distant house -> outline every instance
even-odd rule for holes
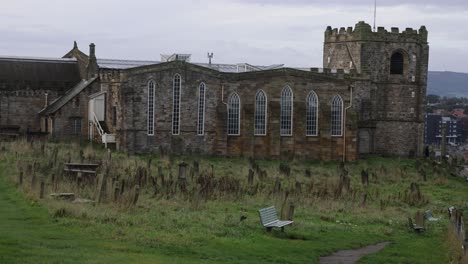
[[[468,115],[465,115],[464,113],[464,109],[462,108],[456,108],[451,111],[451,114],[453,117],[458,119],[468,117]]]
[[[462,129],[461,122],[452,117],[438,115],[429,113],[425,115],[425,133],[424,137],[426,145],[440,145],[442,141],[442,129],[444,123],[446,126],[446,133],[447,143],[452,144],[458,144],[462,142]]]

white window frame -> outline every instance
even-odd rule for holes
[[[147,135],[150,136],[154,136],[154,120],[155,100],[155,85],[156,87],[155,81],[151,79],[151,80],[148,81],[147,86],[148,95],[147,110]],[[152,99],[151,96],[151,89],[152,91]]]
[[[294,94],[290,86],[286,85],[282,90],[281,92],[280,101],[280,136],[292,136],[293,134],[293,129],[294,121],[293,123],[294,113]],[[291,111],[290,116],[290,133],[283,133],[282,123],[283,109],[283,101],[284,93],[287,91],[289,91],[291,95],[290,98]]]
[[[232,93],[229,97],[228,101],[227,110],[227,135],[230,136],[240,136],[241,120],[241,103],[240,96],[236,93]],[[231,100],[235,97],[236,97],[238,101],[237,117],[237,133],[231,133],[230,130],[230,116]]]
[[[182,83],[182,79],[180,74],[176,73],[173,78],[173,84],[172,91],[173,89],[173,94],[172,121],[172,135],[180,135],[180,130],[181,124],[180,120],[181,110],[180,112],[181,106],[181,99]],[[178,98],[177,102],[176,101],[176,81],[177,77],[179,82],[178,93]],[[177,127],[175,127],[175,122],[177,118]],[[176,109],[177,111],[177,116],[175,116],[176,113]],[[176,103],[177,103],[177,109],[176,108]]]
[[[254,135],[257,136],[265,136],[267,135],[268,123],[268,98],[266,92],[261,89],[257,91],[257,92],[254,99],[255,100],[254,119]],[[265,102],[264,109],[264,118],[263,122],[264,128],[264,133],[257,133],[256,126],[257,120],[256,118],[258,110],[259,110],[258,107],[257,96],[261,93],[262,93],[264,97]]]
[[[319,101],[318,96],[315,91],[311,90],[307,96],[306,99],[306,136],[311,136],[309,137],[318,136],[319,126]],[[309,111],[309,106],[310,100],[311,98],[315,100],[316,105],[315,106],[315,120],[310,120],[315,123],[315,133],[308,133]]]
[[[342,137],[343,135],[343,129],[344,123],[343,125],[344,113],[344,103],[343,98],[339,95],[335,95],[334,97],[333,95],[331,106],[331,128],[330,133],[332,137]],[[335,99],[339,99],[340,103],[341,103],[340,112],[340,133],[338,134],[334,134],[334,117],[333,115]]]
[[[199,92],[198,101],[198,106],[197,111],[198,109],[197,128],[197,135],[201,135],[200,136],[204,135],[205,124],[205,120],[206,94],[206,84],[203,82],[201,82],[198,88],[198,94]],[[201,95],[201,91],[203,87],[203,98]],[[201,102],[202,104],[202,109],[200,109],[201,107]],[[201,112],[201,117],[200,115]]]

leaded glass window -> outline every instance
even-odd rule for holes
[[[308,95],[306,99],[306,135],[309,136],[317,136],[318,134],[318,98],[315,92],[311,91]]]
[[[228,104],[228,135],[240,135],[240,100],[239,96],[235,93],[229,97]]]
[[[267,123],[267,100],[265,92],[263,90],[259,90],[256,95],[255,100],[254,124],[254,135],[266,135]]]
[[[179,74],[174,75],[173,84],[173,104],[172,125],[172,134],[175,135],[179,135],[180,133],[180,104],[181,96],[180,98],[181,92],[181,78]]]
[[[199,89],[198,108],[198,114],[197,133],[199,135],[203,135],[204,133],[205,110],[205,89],[206,87],[204,83],[202,83],[199,85]]]
[[[343,114],[343,102],[342,98],[338,95],[337,95],[332,98],[331,114],[331,135],[334,136],[342,136],[342,132]]]
[[[293,120],[293,94],[291,89],[289,86],[285,86],[287,87],[284,87],[281,94],[280,109],[280,135],[283,136],[291,136],[292,134]]]

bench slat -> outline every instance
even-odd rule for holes
[[[73,169],[65,169],[63,170],[69,172],[73,172],[80,173],[78,172],[89,174],[96,174],[96,171],[87,170]]]
[[[293,221],[277,221],[277,222],[266,225],[264,226],[269,227],[281,227],[286,226],[293,223]]]

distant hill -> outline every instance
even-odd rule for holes
[[[468,73],[447,72],[434,71],[430,71],[428,75],[428,83],[427,94],[435,94],[440,96],[455,97],[468,97]]]

